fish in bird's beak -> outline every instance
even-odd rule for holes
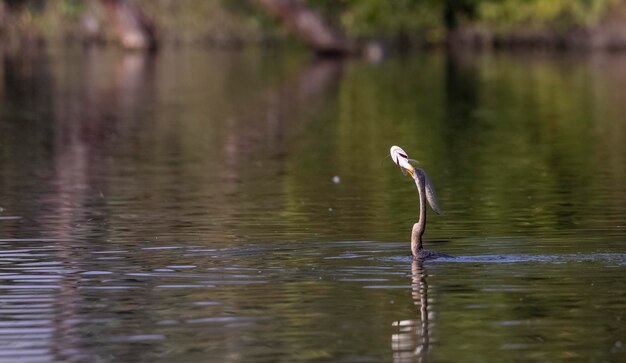
[[[411,177],[415,178],[415,171],[414,167],[409,163],[417,161],[408,158],[408,156],[404,150],[398,146],[393,145],[390,150],[390,154],[392,159],[401,169],[404,175],[408,173]]]
[[[415,181],[420,195],[425,192],[426,199],[435,213],[440,214],[441,212],[434,189],[433,185],[425,171],[419,168],[414,167],[411,163],[417,163],[417,161],[409,158],[405,151],[398,146],[392,146],[390,150],[391,158],[401,169],[404,175],[409,174]]]

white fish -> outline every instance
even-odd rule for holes
[[[408,173],[413,177],[415,177],[415,168],[409,162],[416,162],[415,160],[409,159],[407,153],[403,149],[395,145],[390,148],[390,154],[392,159],[401,169],[404,175]]]

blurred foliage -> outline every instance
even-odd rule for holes
[[[275,26],[275,22],[249,0],[203,1],[150,0],[133,0],[155,22],[161,38],[164,42],[180,43],[209,42],[223,44],[233,44],[243,42],[259,42],[271,38],[284,36],[284,30]],[[60,40],[80,37],[86,17],[98,21],[98,26],[105,40],[111,34],[102,9],[97,0],[6,0],[8,15],[4,28],[4,34],[13,37],[52,40]]]
[[[428,40],[433,40],[440,37],[442,28],[441,18],[440,14],[442,10],[441,2],[437,1],[424,0],[420,1],[408,0],[393,2],[373,0],[361,1],[349,0],[351,11],[346,12],[342,17],[342,22],[351,32],[370,36],[380,34],[387,36],[404,36],[408,34],[420,34],[425,33]]]
[[[179,42],[190,42],[205,41],[222,44],[227,43],[231,44],[243,41],[250,42],[257,42],[282,35],[282,29],[273,26],[273,21],[249,0],[204,1],[152,0],[138,0],[138,2],[157,24],[161,37]]]
[[[8,9],[8,13],[2,28],[2,32],[6,39],[10,40],[23,39],[39,40],[43,39],[50,40],[57,40],[64,35],[76,34],[76,30],[80,29],[82,19],[85,12],[88,7],[88,3],[80,0],[51,0],[47,1],[35,0],[12,0],[10,1],[4,1]]]
[[[346,32],[356,37],[393,39],[394,38],[406,38],[434,42],[442,39],[444,29],[442,20],[444,2],[435,0],[399,0],[395,1],[373,0],[322,0],[318,1],[308,1],[308,4],[320,11],[326,19],[330,19],[334,23],[339,23]]]
[[[434,43],[443,42],[447,29],[459,26],[478,27],[484,31],[495,33],[505,33],[529,29],[547,29],[564,32],[576,27],[590,27],[603,20],[614,6],[626,6],[626,0],[387,0],[308,0],[307,4],[319,11],[327,21],[343,28],[348,34],[356,37]],[[206,42],[229,45],[245,42],[263,42],[270,39],[285,38],[286,32],[252,0],[186,1],[169,0],[134,0],[156,23],[161,38],[166,42],[181,43]],[[101,28],[107,28],[96,0],[5,0],[12,16],[5,26],[5,33],[25,34],[29,37],[48,39],[78,37],[86,15],[91,14],[100,20]]]
[[[622,0],[506,0],[486,0],[479,4],[478,11],[480,20],[486,24],[501,30],[510,31],[521,27],[530,26],[535,28],[548,27],[559,30],[579,26],[594,26],[612,7],[625,2]]]
[[[567,30],[572,27],[594,25],[616,5],[625,1],[621,0],[449,0],[445,1],[429,0],[399,0],[395,1],[379,0],[323,0],[308,2],[327,16],[340,18],[341,23],[348,32],[356,36],[377,37],[392,37],[421,34],[425,40],[436,41],[442,39],[445,28],[450,28],[459,25],[480,25],[494,31],[511,31],[524,29],[528,26]]]

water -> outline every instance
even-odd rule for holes
[[[557,361],[618,362],[625,356],[626,332],[626,105],[623,95],[626,79],[623,56],[531,54],[446,55],[437,53],[398,58],[373,65],[355,60],[342,64],[310,61],[306,55],[277,52],[164,51],[154,59],[113,51],[76,49],[2,55],[0,80],[0,362],[207,362],[336,361],[340,362]],[[391,145],[400,144],[432,177],[444,214],[429,214],[425,246],[458,257],[419,264],[409,259],[408,238],[418,210],[415,187],[386,156]]]

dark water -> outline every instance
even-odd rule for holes
[[[430,54],[389,60],[379,64],[314,62],[303,55],[251,52],[166,51],[152,59],[110,51],[51,50],[41,53],[3,54],[0,63],[0,362],[256,362],[335,361],[339,362],[422,361],[442,362],[547,361],[619,362],[626,356],[626,60],[623,56],[490,54],[481,56]],[[386,156],[391,145],[400,144],[432,176],[444,214],[429,214],[426,247],[459,257],[419,264],[409,259],[408,238],[418,210],[415,187]]]

